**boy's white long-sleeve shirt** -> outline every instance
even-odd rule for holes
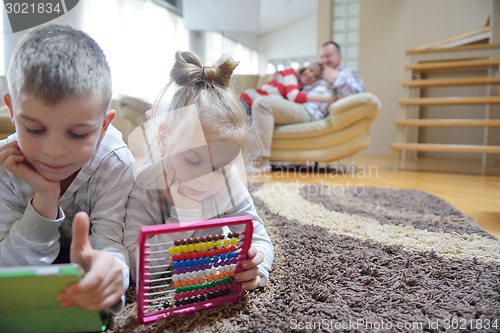
[[[226,186],[222,188],[218,193],[201,201],[201,209],[178,209],[169,203],[158,189],[146,189],[141,186],[140,181],[135,184],[131,192],[127,206],[126,225],[124,240],[124,245],[130,254],[130,266],[133,279],[136,280],[137,238],[141,227],[149,225],[184,222],[245,215],[251,215],[254,229],[252,237],[252,245],[264,256],[264,260],[258,267],[261,273],[261,287],[267,283],[269,272],[274,259],[274,249],[271,241],[265,229],[262,219],[257,215],[253,201],[247,189],[239,178],[236,170],[233,166],[228,178],[233,200],[227,194]],[[206,229],[202,231],[154,235],[147,242],[154,244],[172,242],[177,239],[181,239],[219,233],[221,229]],[[154,170],[150,175],[158,175]]]
[[[129,280],[128,253],[122,245],[126,202],[134,181],[133,170],[135,161],[123,140],[120,131],[110,126],[92,157],[82,168],[75,179],[59,200],[59,212],[57,220],[49,220],[39,215],[30,204],[35,193],[29,186],[0,165],[0,266],[47,265],[53,263],[62,251],[69,253],[72,233],[71,232],[72,220],[80,210],[89,213],[91,225],[90,243],[94,249],[110,252],[122,266],[124,288],[128,288]],[[18,136],[14,134],[0,142],[0,146],[16,140]],[[111,310],[116,311],[123,303],[114,306]]]

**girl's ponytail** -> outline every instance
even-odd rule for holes
[[[211,66],[203,66],[199,58],[191,52],[184,52],[178,51],[175,55],[175,62],[171,70],[170,75],[172,81],[179,86],[183,86],[196,85],[202,87],[214,87],[227,88],[229,84],[233,71],[238,64],[239,63],[229,58],[224,58],[220,59]]]

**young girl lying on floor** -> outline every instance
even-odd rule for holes
[[[190,52],[177,52],[175,63],[170,73],[171,81],[163,90],[153,108],[152,117],[143,128],[132,134],[128,141],[142,137],[142,142],[131,143],[143,148],[131,150],[147,152],[149,163],[137,171],[136,183],[130,194],[127,208],[124,244],[129,252],[132,276],[135,281],[138,232],[142,226],[167,223],[183,223],[214,218],[247,215],[252,215],[254,229],[251,247],[243,264],[244,271],[235,275],[235,279],[243,282],[243,289],[253,289],[265,284],[274,258],[273,247],[262,221],[256,212],[253,201],[239,175],[245,175],[243,156],[247,154],[249,143],[249,122],[248,117],[240,101],[227,87],[237,62],[227,59],[220,59],[211,66],[203,66],[197,56]],[[222,230],[211,229],[153,236],[150,243],[164,243],[176,240],[230,232],[229,227]],[[169,105],[165,110],[160,104],[162,97],[174,83],[178,86]]]

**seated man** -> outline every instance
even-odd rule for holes
[[[256,170],[263,173],[271,170],[270,162],[272,138],[275,125],[280,125],[291,124],[310,121],[319,119],[310,113],[304,104],[299,104],[288,100],[266,96],[260,96],[253,101],[252,106],[253,125],[252,129],[257,142],[257,154],[261,157]],[[325,81],[333,95],[332,102],[337,99],[347,96],[354,93],[359,93],[364,91],[364,85],[360,77],[355,70],[339,67],[342,59],[339,48],[334,42],[326,42],[320,50],[320,63],[323,70],[322,75],[323,81]]]
[[[357,71],[353,69],[340,67],[342,56],[340,52],[340,48],[334,41],[329,41],[324,44],[320,50],[320,63],[322,67],[322,79],[329,83],[333,92],[337,97],[339,99],[355,93],[359,93],[364,92],[364,84]]]

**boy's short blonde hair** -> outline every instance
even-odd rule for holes
[[[40,98],[49,103],[55,104],[68,97],[79,95],[90,94],[92,98],[100,99],[106,111],[108,107],[112,96],[111,72],[103,51],[93,39],[85,33],[63,25],[48,24],[36,28],[24,36],[15,48],[10,64],[7,75],[9,91],[13,99],[17,99],[21,93]]]

